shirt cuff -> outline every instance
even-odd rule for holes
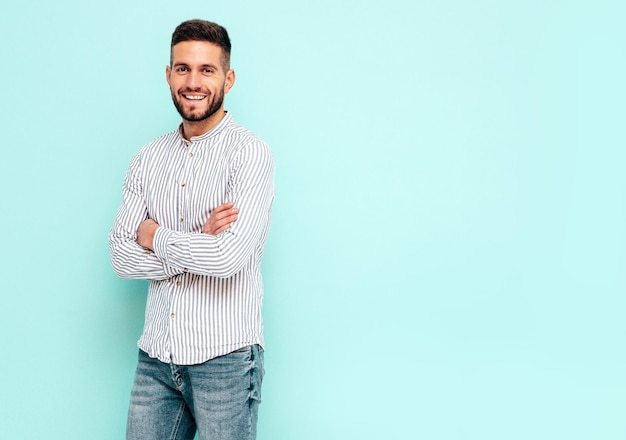
[[[175,232],[163,227],[158,227],[153,238],[153,249],[156,256],[167,264],[168,264],[167,257],[167,244],[170,238]]]

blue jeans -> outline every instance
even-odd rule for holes
[[[263,353],[256,344],[197,365],[183,366],[165,363],[150,357],[140,349],[134,384],[132,389],[127,426],[127,440],[193,440],[197,429],[200,440],[255,440],[258,410],[261,399],[261,387],[263,376]]]

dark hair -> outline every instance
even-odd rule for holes
[[[177,26],[172,35],[170,53],[170,66],[172,63],[172,51],[174,46],[179,43],[185,41],[206,41],[214,44],[218,46],[222,49],[222,62],[223,66],[227,71],[230,67],[230,63],[231,43],[226,29],[218,24],[204,20],[194,19],[183,22]]]

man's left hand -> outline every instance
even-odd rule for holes
[[[137,237],[136,242],[141,246],[148,249],[153,250],[153,242],[154,236],[156,231],[159,226],[158,223],[151,219],[148,219],[141,222],[138,228],[137,233]]]

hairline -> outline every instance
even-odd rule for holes
[[[195,41],[208,43],[213,45],[217,47],[221,50],[221,57],[220,55],[221,67],[226,71],[230,70],[230,56],[228,56],[225,50],[220,45],[210,41],[202,39],[188,39],[179,41],[175,44],[170,47],[170,61],[169,63],[170,67],[173,67],[173,51],[175,46],[181,43],[191,41]]]

